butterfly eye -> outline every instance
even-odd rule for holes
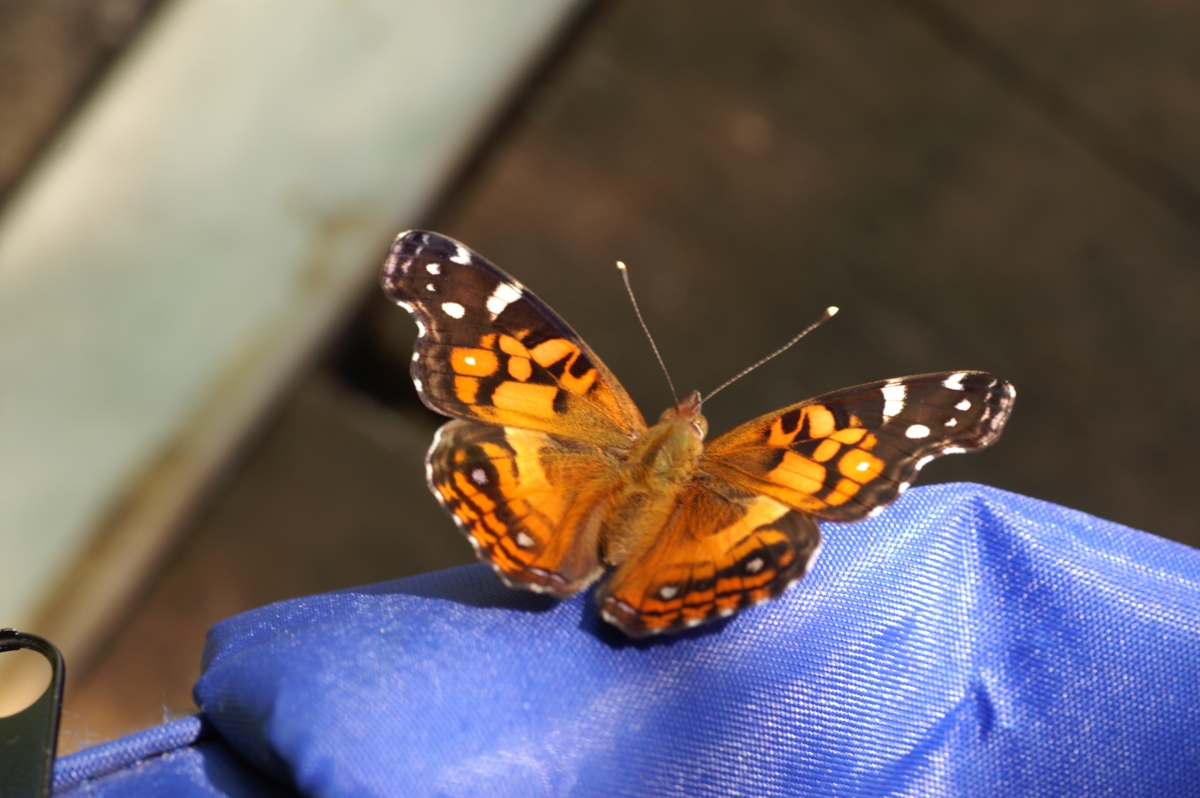
[[[692,422],[693,426],[696,430],[701,440],[705,439],[708,431],[708,427],[706,419],[702,416],[697,416]]]

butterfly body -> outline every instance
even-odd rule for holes
[[[612,472],[612,480],[616,488],[610,503],[599,509],[605,520],[605,537],[600,541],[602,558],[606,565],[618,565],[655,538],[674,512],[681,494],[694,480],[703,455],[703,441],[708,426],[699,411],[699,393],[694,393],[663,414],[661,420],[632,442],[630,448],[618,457]]]
[[[608,575],[595,595],[602,617],[634,636],[674,631],[734,613],[780,595],[807,572],[819,548],[818,520],[853,521],[879,511],[907,488],[920,468],[938,456],[981,448],[997,440],[1016,395],[1010,384],[982,372],[949,372],[888,380],[833,392],[756,418],[706,444],[707,427],[698,393],[687,396],[649,427],[616,378],[568,325],[526,288],[463,245],[434,233],[415,231],[398,236],[380,277],[385,293],[413,315],[419,327],[412,372],[420,397],[432,410],[455,418],[440,429],[426,459],[429,486],[479,554],[511,586],[567,597]]]

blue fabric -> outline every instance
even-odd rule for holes
[[[126,796],[178,796],[182,798],[243,798],[296,796],[294,792],[271,782],[245,763],[220,740],[200,717],[189,717],[61,758],[55,763],[53,794],[62,798],[122,798]]]
[[[227,741],[266,771],[291,774],[302,791],[314,795],[831,795],[1183,795],[1200,793],[1200,552],[1076,512],[983,487],[959,484],[914,489],[886,513],[857,525],[824,525],[825,551],[809,578],[781,600],[688,635],[634,644],[598,619],[588,596],[557,604],[503,588],[487,568],[476,566],[275,605],[222,622],[213,629],[195,698]]]
[[[506,589],[481,565],[272,605],[222,622],[211,631],[196,700],[223,740],[261,770],[291,780],[303,794],[324,796],[747,795],[1200,796],[1200,552],[1061,507],[979,486],[958,484],[913,489],[883,515],[854,525],[823,525],[825,552],[808,578],[781,600],[678,637],[632,642],[597,619],[589,596],[558,603]]]

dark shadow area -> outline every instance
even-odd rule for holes
[[[489,567],[481,563],[477,563],[363,587],[352,588],[342,592],[366,595],[398,594],[449,601],[470,607],[508,609],[526,612],[544,612],[557,607],[560,601],[552,596],[506,587]]]
[[[291,786],[275,780],[264,774],[237,754],[223,739],[208,741],[195,746],[195,753],[202,758],[204,773],[209,783],[223,795],[233,798],[294,798],[300,794]]]

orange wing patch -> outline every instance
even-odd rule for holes
[[[612,423],[605,417],[596,418],[596,409],[615,414],[621,410],[621,400],[610,390],[586,352],[566,338],[551,338],[529,349],[518,338],[506,335],[487,334],[479,338],[477,345],[446,347],[446,355],[453,378],[453,395],[464,405],[472,406],[481,419],[504,425],[526,427],[591,439]],[[628,436],[608,443],[627,443]]]

